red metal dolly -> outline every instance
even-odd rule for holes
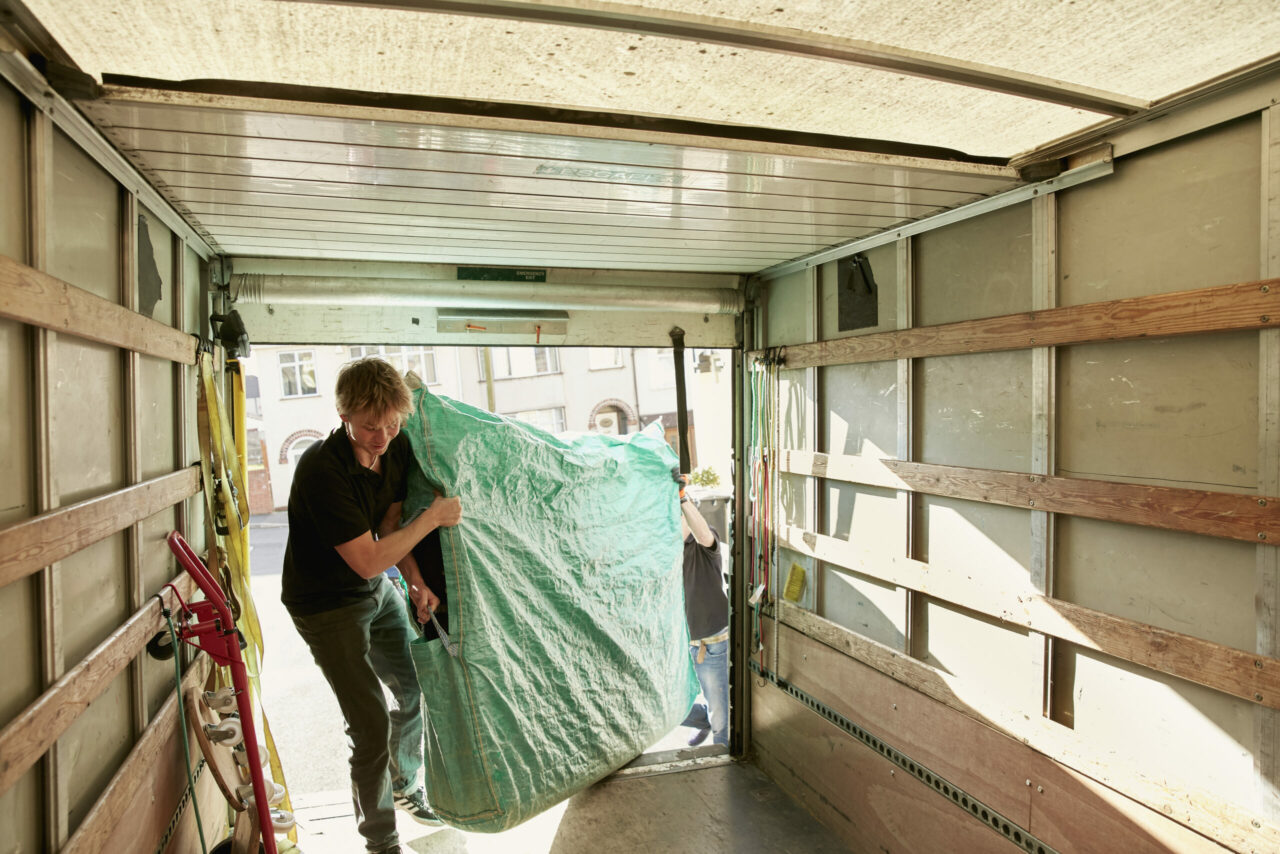
[[[217,665],[230,668],[234,693],[253,792],[251,808],[255,808],[264,851],[268,854],[277,854],[272,812],[264,777],[250,698],[250,688],[247,671],[241,653],[238,632],[225,596],[219,584],[182,536],[176,530],[167,536],[168,544],[181,566],[195,581],[207,599],[188,604],[179,600],[182,609],[177,632],[181,640],[207,653]],[[291,826],[293,817],[281,812],[278,817]]]

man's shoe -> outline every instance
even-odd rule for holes
[[[394,794],[394,807],[406,813],[415,821],[421,825],[436,826],[443,825],[444,821],[440,820],[425,802],[425,793],[421,788],[414,791]]]
[[[699,729],[688,741],[688,745],[691,747],[695,747],[700,745],[707,739],[711,732],[710,727]]]

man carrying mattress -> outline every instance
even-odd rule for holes
[[[334,692],[344,716],[351,749],[350,764],[355,815],[368,852],[400,852],[394,810],[398,807],[422,824],[441,824],[427,805],[419,775],[424,766],[421,690],[408,649],[414,636],[400,592],[382,573],[398,565],[420,617],[426,618],[439,599],[424,583],[410,549],[436,528],[456,525],[462,517],[459,498],[439,498],[403,528],[399,524],[412,455],[407,438],[399,433],[401,423],[411,410],[411,394],[396,369],[382,359],[366,358],[344,365],[336,382],[336,407],[342,423],[327,438],[306,449],[295,470],[288,506],[289,536],[284,558],[282,600]],[[381,684],[390,688],[395,704],[389,712]]]

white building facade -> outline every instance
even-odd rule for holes
[[[249,458],[254,514],[286,508],[294,464],[303,451],[339,425],[332,392],[339,368],[353,359],[373,355],[387,359],[402,372],[416,372],[434,393],[529,422],[553,432],[630,433],[655,421],[661,421],[669,441],[676,447],[676,401],[673,350],[665,349],[521,347],[449,347],[320,345],[312,346],[256,346],[245,361]],[[730,436],[732,404],[728,351],[685,350],[685,364],[690,430],[690,447],[695,470],[714,470],[724,488],[730,485]]]

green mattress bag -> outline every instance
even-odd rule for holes
[[[690,659],[683,600],[679,511],[671,470],[678,461],[657,430],[619,437],[588,434],[567,438],[418,389],[414,393],[415,410],[404,426],[419,466],[410,475],[405,511],[408,519],[428,506],[436,494],[460,497],[464,516],[457,526],[439,530],[439,571],[443,575],[449,648],[431,631],[411,646],[426,705],[426,781],[430,805],[447,823],[470,830],[500,831],[524,821],[624,765],[682,721],[699,690]]]

